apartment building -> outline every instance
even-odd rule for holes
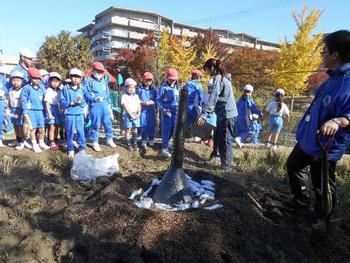
[[[154,32],[159,33],[163,28],[167,28],[172,35],[180,36],[185,35],[189,37],[194,37],[203,33],[209,29],[184,24],[176,22],[171,19],[152,12],[142,11],[115,7],[111,7],[96,15],[92,23],[78,30],[82,35],[91,39],[92,46],[92,50],[97,60],[103,61],[107,59],[113,58],[117,51],[122,48],[128,48],[135,49],[138,41],[142,39],[150,32]],[[262,40],[256,37],[243,33],[235,33],[226,29],[215,29],[214,27],[213,31],[219,36],[220,42],[224,43],[233,48],[238,47],[248,47],[266,50],[279,50],[279,44],[274,43]]]

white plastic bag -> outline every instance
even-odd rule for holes
[[[72,179],[76,180],[87,181],[95,181],[97,177],[102,176],[106,176],[110,177],[115,173],[119,171],[119,167],[118,160],[119,154],[112,155],[99,159],[95,159],[90,155],[83,152],[80,152],[74,156],[73,161],[73,165],[70,172]]]

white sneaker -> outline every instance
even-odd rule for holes
[[[97,152],[100,152],[101,150],[101,149],[98,143],[93,143],[92,145],[93,149]]]
[[[15,150],[23,150],[25,146],[24,147],[24,143],[22,143],[18,144],[15,148]]]
[[[266,143],[266,147],[269,148],[273,147],[272,146],[272,143],[271,145],[268,141],[268,143]]]
[[[25,140],[24,141],[24,147],[30,149],[32,149],[32,145],[30,144]]]
[[[36,142],[35,145],[34,143],[32,147],[34,152],[37,153],[42,153],[42,151],[38,144]]]
[[[68,154],[68,159],[73,159],[74,157],[75,152],[73,151],[69,151]]]
[[[39,141],[39,145],[42,149],[47,150],[49,150],[51,148],[47,145],[46,145],[44,141]]]
[[[171,154],[169,153],[168,149],[163,149],[162,152],[163,156],[167,158],[171,158]]]
[[[109,139],[108,141],[107,139],[107,145],[111,147],[112,148],[116,148],[116,144],[114,143],[113,139]]]
[[[242,144],[240,137],[236,137],[234,140],[237,144],[239,147],[240,148],[244,147],[243,146],[243,142]]]
[[[153,147],[155,145],[154,140],[150,140],[149,142],[149,146]]]
[[[142,141],[141,144],[142,149],[143,148],[147,148],[147,142],[146,141]]]
[[[15,147],[19,145],[17,141],[12,142],[8,143],[8,146],[11,147]]]
[[[0,140],[0,148],[3,148],[4,146],[3,142],[4,141]]]
[[[277,145],[273,145],[271,148],[271,150],[277,150],[278,146],[277,148]]]
[[[76,149],[79,149],[79,144],[75,141],[73,141],[73,144]]]

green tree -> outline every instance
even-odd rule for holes
[[[44,68],[50,70],[56,70],[61,73],[63,77],[66,77],[66,74],[71,68],[76,67],[80,69],[85,70],[89,69],[92,61],[93,56],[91,50],[90,40],[81,36],[71,36],[71,33],[66,31],[62,31],[56,36],[50,36],[46,37],[45,41],[41,46],[38,53],[38,64],[39,68]]]
[[[308,77],[312,72],[318,69],[321,62],[320,52],[322,48],[321,41],[324,35],[322,34],[313,35],[312,31],[315,27],[323,11],[319,10],[312,10],[308,15],[308,8],[304,6],[300,15],[296,15],[293,11],[293,16],[298,28],[294,42],[290,43],[286,41],[281,42],[281,48],[280,59],[278,63],[277,68],[274,72],[274,79],[275,85],[283,88],[291,95],[298,95],[305,91],[306,89]]]

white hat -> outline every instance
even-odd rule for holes
[[[74,68],[70,70],[69,75],[71,75],[69,76],[74,75],[78,76],[83,77],[83,75],[82,71],[76,68]]]
[[[213,79],[210,79],[206,84],[206,85],[208,88],[212,88],[213,86]]]
[[[57,72],[50,72],[49,74],[49,78],[56,78],[60,80],[61,80],[61,75]]]
[[[243,91],[246,91],[253,92],[254,90],[253,86],[249,84],[245,85],[243,89],[245,90]]]
[[[19,53],[20,56],[23,56],[30,59],[36,58],[35,57],[34,53],[30,50],[31,49],[26,48],[22,48]]]
[[[71,83],[71,79],[67,79],[63,82],[70,83]]]
[[[284,96],[285,95],[285,91],[281,88],[278,88],[275,92],[276,95],[280,94]]]
[[[137,84],[137,83],[134,79],[130,78],[128,78],[124,81],[124,85],[127,87],[132,85],[136,86]]]
[[[39,72],[42,77],[46,75],[49,75],[48,71],[44,69],[40,69]]]
[[[257,114],[252,114],[252,118],[255,119],[259,119],[259,115]]]
[[[24,78],[24,74],[22,72],[18,71],[14,71],[12,72],[11,73],[10,78],[22,78],[23,79]]]

